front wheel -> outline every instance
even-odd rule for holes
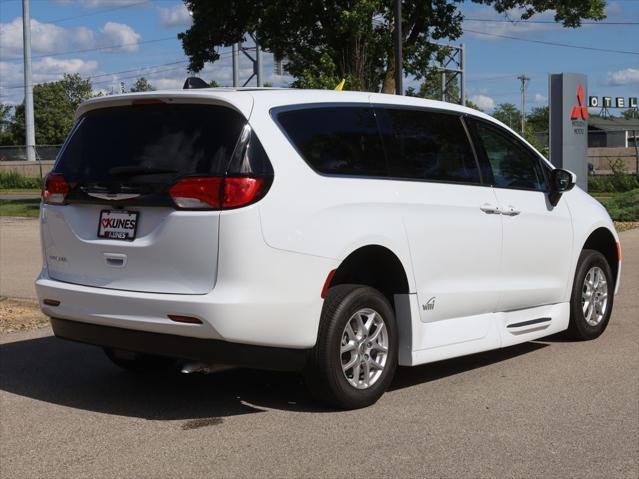
[[[311,354],[306,373],[306,382],[312,394],[321,401],[343,409],[354,409],[368,406],[376,402],[391,383],[397,364],[397,328],[393,310],[387,298],[377,290],[367,286],[355,285],[339,285],[329,289],[322,311],[317,342]]]
[[[586,249],[582,251],[578,263],[571,298],[571,308],[568,335],[572,338],[578,340],[587,340],[594,339],[600,336],[606,328],[611,315],[614,297],[614,280],[610,266],[605,258],[600,252]]]

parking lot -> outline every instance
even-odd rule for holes
[[[98,348],[53,339],[49,329],[0,336],[0,477],[345,477],[521,477],[638,478],[639,470],[639,228],[622,234],[623,266],[622,286],[608,330],[599,340],[576,344],[555,337],[506,349],[398,371],[390,391],[376,405],[359,411],[338,412],[325,409],[310,400],[298,375],[234,369],[208,375],[139,377],[122,372],[110,364]],[[39,268],[40,255],[37,243],[37,222],[2,220],[0,235],[0,295],[32,296],[31,283]]]

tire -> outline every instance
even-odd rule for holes
[[[394,311],[386,297],[377,290],[367,286],[355,285],[338,285],[329,289],[322,309],[317,342],[310,355],[305,373],[307,386],[312,394],[317,400],[341,409],[356,409],[374,404],[391,384],[397,363],[398,335]],[[340,354],[342,346],[350,350]],[[356,364],[345,370],[349,363]]]
[[[614,298],[614,280],[611,268],[604,256],[599,251],[584,249],[580,255],[575,275],[571,298],[569,327],[567,333],[568,337],[577,340],[591,340],[600,336],[607,327],[611,315]],[[594,301],[587,302],[585,298],[589,294],[594,295]],[[605,281],[605,285],[600,283],[602,275]]]
[[[127,352],[104,347],[103,349],[106,355],[115,365],[127,371],[135,373],[158,373],[170,371],[176,367],[177,361],[171,358]]]

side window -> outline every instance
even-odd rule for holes
[[[347,106],[349,107],[328,107],[299,109],[279,112],[276,117],[278,122],[307,163],[318,172],[329,174],[363,176],[387,176],[386,162],[381,141],[374,114],[370,107]]]
[[[473,121],[481,149],[491,167],[494,179],[494,185],[498,187],[533,190],[546,190],[545,178],[539,158],[526,146],[513,136],[500,128],[481,121]]]
[[[419,110],[386,108],[377,110],[384,118],[384,137],[386,142],[390,176],[395,177],[450,182],[473,183],[481,183],[479,170],[466,132],[458,115]]]

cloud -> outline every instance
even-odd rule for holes
[[[469,97],[470,100],[479,106],[483,110],[490,110],[494,109],[495,105],[494,99],[489,96],[480,94],[478,95],[474,95]]]
[[[49,23],[42,23],[32,18],[31,23],[32,52],[34,56],[58,53],[63,51],[107,47],[114,45],[126,45],[118,48],[111,48],[104,51],[115,52],[128,52],[137,50],[140,37],[131,27],[125,24],[110,22],[105,23],[103,27],[95,30],[84,27],[63,27]],[[17,17],[9,23],[0,23],[0,59],[18,59],[22,57],[22,17]]]
[[[137,33],[128,25],[114,22],[107,22],[100,30],[100,39],[99,43],[106,46],[115,45],[123,45],[121,48],[109,49],[109,51],[136,51],[139,47],[137,43],[141,36]]]
[[[167,28],[178,27],[186,27],[190,26],[192,22],[192,18],[184,3],[179,4],[168,8],[159,8],[160,20],[162,25]]]
[[[62,78],[64,73],[74,74],[78,73],[84,77],[94,74],[98,68],[98,62],[93,60],[87,61],[80,59],[63,59],[46,57],[32,62],[32,76],[34,84],[49,82],[58,80]],[[23,67],[22,63],[15,63],[0,61],[0,93],[3,102],[19,103],[23,95]]]
[[[533,99],[534,102],[540,102],[538,103],[547,102],[548,98],[548,97],[540,93],[535,93]]]
[[[70,5],[74,3],[78,3],[84,7],[90,8],[109,7],[121,7],[127,6],[146,3],[150,0],[80,0],[75,2],[72,0],[54,0],[56,4],[65,5]]]
[[[607,78],[605,83],[608,85],[639,85],[639,68],[628,68],[621,70],[608,72]]]

